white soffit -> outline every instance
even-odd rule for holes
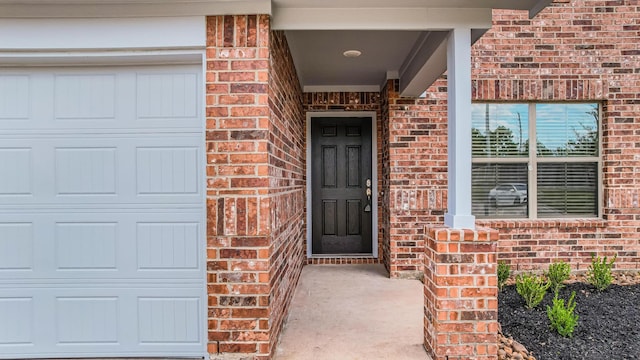
[[[134,18],[98,18],[83,19],[79,18],[65,19],[61,18],[45,19],[3,19],[0,23],[0,47],[1,51],[42,50],[115,49],[171,49],[202,48],[206,45],[205,16],[190,16],[188,17],[156,17]]]

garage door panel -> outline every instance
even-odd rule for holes
[[[151,129],[173,129],[198,131],[202,129],[201,115],[202,101],[199,95],[199,88],[202,81],[199,68],[191,66],[155,66],[151,67],[70,68],[43,69],[31,69],[28,73],[21,69],[5,69],[0,77],[0,120],[3,129],[24,130],[121,130],[147,131]]]
[[[85,356],[138,356],[142,354],[168,356],[172,354],[195,355],[201,356],[206,339],[204,307],[202,303],[202,289],[177,284],[169,288],[119,288],[113,287],[81,289],[74,288],[38,289],[26,288],[13,291],[0,290],[0,358],[15,358],[17,354],[21,356],[37,356],[41,351],[62,355]]]
[[[77,296],[60,296],[55,299],[56,309],[57,339],[59,344],[117,344],[118,340],[118,306],[119,298],[112,296],[93,297]]]
[[[155,119],[159,123],[163,123],[167,120],[179,118],[187,120],[197,118],[198,110],[198,103],[197,88],[199,80],[197,74],[193,73],[138,73],[136,77],[137,89],[137,118],[150,121]]]
[[[0,75],[0,93],[4,95],[0,99],[0,121],[6,125],[9,120],[28,120],[30,112],[30,87],[31,80],[29,75],[19,74],[13,75]]]
[[[116,74],[83,74],[77,75],[56,75],[54,80],[55,86],[54,93],[55,100],[54,117],[57,119],[114,119],[116,114]]]
[[[117,242],[118,222],[103,222],[99,223],[83,222],[75,222],[73,223],[55,223],[55,236],[56,258],[57,270],[117,270],[118,266],[117,261]]]
[[[65,148],[55,147],[55,156],[56,162],[55,167],[56,175],[55,179],[57,195],[116,195],[116,156],[118,152],[117,147],[107,147],[103,148],[95,147],[73,148]]]
[[[138,195],[167,195],[198,194],[199,189],[198,185],[200,178],[197,172],[198,152],[198,147],[157,146],[159,147],[138,147],[136,150],[136,167],[137,187],[136,191]]]
[[[198,241],[200,233],[199,224],[196,222],[157,222],[153,223],[147,222],[137,222],[137,269],[142,271],[147,270],[154,270],[156,271],[174,269],[187,270],[197,270],[200,265],[198,250],[200,247]]]
[[[4,348],[10,346],[20,347],[27,345],[32,345],[34,340],[34,302],[32,297],[22,297],[17,296],[13,297],[0,298],[0,354]]]
[[[5,69],[0,76],[0,244],[0,358],[103,357],[171,357],[202,356],[206,354],[206,252],[204,188],[205,159],[200,66],[171,66],[110,67],[84,67]]]
[[[33,233],[33,227],[32,223],[24,222],[10,222],[6,223],[0,223],[0,273],[10,271],[18,271],[22,272],[32,270],[33,268],[33,254],[34,250]]]
[[[32,149],[27,147],[6,147],[0,149],[0,175],[0,195],[8,196],[23,195],[32,195],[32,188],[33,165],[32,158]]]
[[[0,206],[11,204],[52,204],[56,205],[93,204],[170,204],[201,203],[203,198],[202,165],[205,161],[202,147],[193,145],[203,141],[201,136],[189,134],[175,137],[151,136],[142,139],[130,136],[120,138],[88,136],[79,139],[62,137],[48,138],[0,139],[0,169],[3,175],[0,179]]]
[[[187,344],[191,343],[196,344],[201,341],[201,335],[198,327],[193,325],[198,323],[198,317],[200,313],[200,298],[195,296],[187,297],[183,296],[175,297],[138,297],[138,338],[141,344],[167,343],[178,344]]]
[[[0,280],[18,278],[22,281],[44,279],[92,279],[96,281],[127,281],[135,283],[156,279],[198,279],[204,271],[203,253],[199,250],[204,248],[204,232],[200,213],[195,209],[190,213],[179,213],[172,211],[161,213],[147,213],[139,211],[124,214],[103,212],[89,213],[48,213],[0,214],[0,275]]]

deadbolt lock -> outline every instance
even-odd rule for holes
[[[367,203],[364,210],[366,212],[371,212],[371,205],[372,191],[371,187],[372,183],[370,178],[366,180],[366,184],[367,188],[366,189]]]

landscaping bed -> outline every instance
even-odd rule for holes
[[[613,285],[602,292],[596,291],[594,287],[582,281],[583,277],[575,277],[560,290],[559,294],[561,298],[569,299],[572,291],[576,292],[576,305],[575,313],[579,315],[579,320],[572,337],[564,338],[550,328],[546,310],[547,306],[552,304],[553,294],[549,291],[540,305],[531,310],[527,310],[522,299],[513,285],[506,286],[499,294],[499,319],[503,336],[499,354],[501,359],[535,359],[539,360],[602,359],[611,360],[640,359],[640,276],[636,274],[617,274]]]

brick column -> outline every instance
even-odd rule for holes
[[[497,248],[498,232],[490,229],[456,230],[443,226],[427,226],[425,230],[424,283],[425,304],[424,335],[424,344],[427,351],[434,360],[497,359],[498,342],[497,333],[498,326],[497,317]]]
[[[206,126],[207,164],[207,219],[208,351],[213,359],[228,357],[230,353],[249,359],[269,359],[271,340],[273,334],[270,325],[270,265],[272,233],[271,224],[271,198],[269,194],[269,117],[268,94],[269,60],[269,17],[265,15],[236,15],[207,17]]]

